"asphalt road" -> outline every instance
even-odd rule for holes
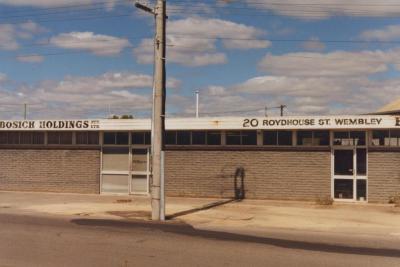
[[[296,241],[283,238],[271,237],[260,237],[245,235],[193,229],[191,226],[177,223],[159,224],[140,221],[118,221],[84,218],[48,217],[37,217],[29,215],[0,214],[0,266],[123,266],[279,266],[400,266],[400,247],[396,248],[362,247],[364,246],[351,247],[329,244],[326,240],[316,241]],[[306,235],[303,240],[308,240]]]

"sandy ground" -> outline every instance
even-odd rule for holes
[[[217,229],[241,231],[267,231],[273,229],[349,234],[385,236],[389,236],[400,241],[400,209],[390,205],[358,204],[335,204],[331,206],[321,206],[311,202],[252,200],[245,200],[238,202],[227,202],[227,200],[213,199],[167,198],[166,213],[173,220],[179,220],[201,229]],[[140,196],[108,196],[69,194],[6,192],[0,192],[0,212],[15,213],[43,213],[47,214],[117,219],[149,219],[150,209],[150,202],[148,197]]]

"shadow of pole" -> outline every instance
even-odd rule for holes
[[[166,215],[166,219],[169,220],[182,216],[194,213],[201,211],[207,210],[212,208],[224,205],[230,203],[238,201],[240,201],[241,200],[233,199],[229,199],[227,200],[223,200],[215,202],[210,203],[200,207],[175,213],[170,215]]]
[[[245,186],[244,182],[245,176],[245,169],[242,167],[237,167],[234,174],[234,198],[229,199],[227,200],[223,200],[207,204],[201,207],[183,211],[175,213],[170,215],[166,215],[165,219],[169,220],[182,216],[206,210],[223,205],[234,202],[238,202],[244,199],[245,197]]]

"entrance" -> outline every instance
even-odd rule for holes
[[[149,178],[150,174],[149,167],[149,158],[150,156],[149,149],[132,149],[131,177],[130,192],[132,194],[147,194],[149,190]]]
[[[147,194],[149,191],[149,178],[150,174],[149,167],[149,148],[134,148],[124,147],[120,147],[103,147],[102,152],[102,168],[101,172],[102,176],[101,193],[110,194]]]
[[[334,142],[333,155],[333,168],[332,191],[332,197],[336,200],[363,201],[367,201],[367,149],[364,142],[363,143],[350,141],[345,144]],[[357,133],[359,136],[361,132],[350,132],[351,133]],[[342,147],[337,147],[334,145],[342,145]],[[362,132],[365,135],[365,132]]]

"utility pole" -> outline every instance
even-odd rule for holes
[[[24,120],[27,120],[27,103],[24,103]]]
[[[196,118],[200,117],[199,116],[199,90],[197,90],[195,91],[196,97]]]
[[[164,144],[165,122],[165,108],[166,86],[166,73],[165,68],[166,46],[166,0],[157,0],[154,10],[139,3],[135,3],[136,7],[154,15],[156,23],[156,32],[154,42],[155,49],[154,54],[155,63],[154,68],[153,101],[152,128],[152,175],[151,194],[152,220],[165,220],[165,206],[164,183],[164,172],[163,168],[164,164]]]
[[[283,116],[284,114],[284,108],[288,107],[285,105],[280,105],[280,115]]]

